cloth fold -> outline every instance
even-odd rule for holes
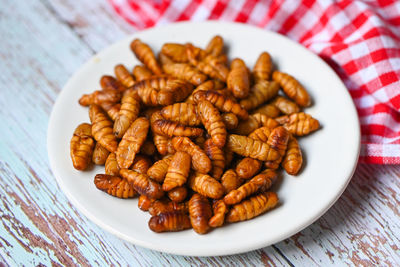
[[[400,1],[393,0],[379,1],[335,1],[331,0],[277,1],[239,0],[232,1],[220,0],[109,0],[116,12],[138,30],[167,23],[186,20],[195,21],[214,20],[242,22],[280,33],[301,44],[321,57],[333,68],[346,85],[357,108],[361,126],[362,142],[360,162],[380,164],[400,164]]]

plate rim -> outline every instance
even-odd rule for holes
[[[76,209],[82,213],[91,221],[101,228],[114,235],[132,244],[157,251],[176,255],[191,256],[220,256],[237,254],[251,251],[272,245],[278,242],[282,241],[303,230],[323,216],[336,202],[341,196],[350,182],[356,170],[361,147],[361,135],[359,118],[354,103],[348,90],[343,82],[333,69],[323,60],[317,55],[300,44],[281,34],[248,24],[232,22],[212,21],[196,22],[185,21],[181,22],[177,22],[145,29],[126,36],[106,47],[93,55],[72,74],[59,93],[51,111],[47,129],[47,150],[51,171],[56,179],[59,187]],[[343,87],[346,97],[351,99],[353,114],[358,126],[355,133],[356,149],[353,158],[353,165],[346,180],[337,193],[335,198],[330,201],[319,213],[302,224],[298,225],[282,237],[266,242],[258,242],[250,246],[231,249],[222,253],[217,251],[199,251],[195,252],[189,249],[182,249],[178,252],[173,248],[157,246],[150,242],[141,240],[124,234],[115,229],[108,224],[104,223],[82,205],[79,202],[66,187],[57,168],[55,166],[55,160],[52,159],[51,142],[54,138],[54,130],[51,126],[54,124],[56,107],[66,90],[78,74],[88,67],[97,58],[107,53],[120,43],[127,40],[131,40],[139,33],[156,29],[164,29],[178,25],[190,25],[192,24],[214,25],[212,24],[225,25],[228,27],[241,27],[260,30],[276,36],[305,51],[308,55],[313,57],[328,67],[331,75],[334,75]]]

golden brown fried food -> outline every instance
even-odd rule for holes
[[[185,152],[180,151],[176,152],[171,161],[166,175],[163,183],[162,188],[165,191],[169,191],[177,187],[184,185],[186,182],[189,174],[191,158],[189,154]]]
[[[208,100],[203,100],[198,103],[197,108],[201,119],[204,126],[211,137],[214,144],[221,148],[225,145],[227,133],[226,129],[219,112]]]
[[[120,198],[130,198],[134,197],[138,194],[137,193],[133,188],[127,181],[127,180],[122,178],[118,176],[115,176],[103,174],[97,174],[94,179],[94,183],[95,185],[98,189],[103,191],[110,195]]]
[[[187,202],[181,203],[179,203],[171,201],[164,199],[160,200],[157,200],[153,202],[149,209],[149,212],[152,216],[161,214],[162,213],[172,212],[174,211],[178,212],[187,213],[189,212],[188,208],[188,204]]]
[[[237,189],[233,190],[227,194],[224,198],[224,202],[228,205],[233,205],[238,203],[242,201],[242,200],[258,191],[262,188],[266,190],[271,187],[274,182],[275,182],[277,178],[277,174],[275,171],[267,169],[254,177],[246,183],[241,186]]]
[[[130,47],[133,52],[140,61],[149,69],[155,74],[158,75],[162,74],[162,71],[155,57],[153,52],[149,46],[138,39],[135,39],[130,45]]]
[[[165,119],[160,119],[162,120],[157,120],[151,125],[152,129],[155,134],[167,136],[167,137],[180,136],[197,137],[202,135],[203,134],[203,130],[199,128],[191,127],[183,125],[177,122],[170,121]]]
[[[228,88],[233,94],[236,98],[242,99],[247,97],[249,93],[250,87],[249,73],[244,61],[238,58],[236,58],[232,61],[231,65],[231,69],[227,78],[227,86]]]
[[[104,165],[108,156],[110,152],[99,143],[96,143],[95,148],[93,152],[92,159],[93,163],[99,165]]]
[[[143,174],[147,174],[148,169],[152,166],[152,162],[150,158],[146,156],[142,155],[137,155],[134,160],[131,167],[131,170],[133,170],[139,173]]]
[[[255,130],[251,133],[250,132],[249,137],[255,140],[257,140],[261,141],[265,143],[267,143],[268,140],[270,135],[271,135],[272,131],[274,128],[267,127],[266,125]]]
[[[121,98],[121,94],[119,91],[113,90],[97,90],[90,94],[83,94],[79,100],[79,104],[83,106],[88,106],[93,104],[100,105],[105,102],[114,103],[118,102]]]
[[[242,135],[247,135],[249,134],[258,128],[263,127],[261,126],[266,126],[270,128],[274,128],[278,126],[279,124],[276,120],[265,115],[263,114],[258,113],[250,115],[248,119],[239,123],[237,128],[233,130],[236,133]]]
[[[118,176],[119,174],[120,168],[119,168],[115,153],[110,153],[107,158],[105,164],[105,173],[109,175]]]
[[[288,141],[286,153],[282,161],[282,165],[286,172],[291,175],[295,175],[298,173],[302,166],[303,161],[302,154],[300,147],[296,139],[296,138],[291,135],[290,136],[289,141]]]
[[[238,117],[242,119],[246,119],[248,118],[248,114],[246,110],[241,107],[234,99],[227,97],[216,91],[212,90],[204,91],[205,90],[200,90],[193,94],[193,98],[196,103],[198,103],[203,100],[207,100],[208,101],[221,111],[224,112],[231,112],[238,116]]]
[[[262,52],[258,58],[253,68],[252,74],[254,79],[255,83],[259,82],[261,80],[269,80],[272,70],[273,66],[271,61],[271,57],[269,53],[267,52]]]
[[[200,173],[207,173],[211,170],[212,166],[210,159],[208,157],[202,149],[196,145],[187,137],[174,137],[172,140],[173,147],[174,147],[176,151],[183,151],[191,155],[193,169],[199,172]]]
[[[224,193],[224,189],[222,185],[215,179],[208,175],[207,174],[195,173],[190,176],[188,180],[188,186],[193,190],[201,194],[201,195],[215,199],[218,199],[222,197]]]
[[[273,129],[268,139],[267,144],[272,148],[273,148],[279,152],[280,156],[279,158],[273,161],[269,161],[265,162],[266,167],[273,169],[277,169],[282,159],[285,154],[289,137],[289,133],[284,127],[280,126]]]
[[[119,64],[114,67],[114,72],[117,78],[124,86],[128,88],[133,86],[135,82],[133,77],[123,64]]]
[[[113,128],[113,132],[118,138],[122,137],[130,126],[137,118],[139,114],[140,108],[140,103],[135,94],[137,92],[132,89],[129,89],[124,92],[124,95],[121,101],[121,108],[116,119],[115,120]]]
[[[156,151],[156,148],[152,141],[151,141],[147,139],[142,145],[140,150],[140,154],[141,153],[148,156],[153,156]]]
[[[222,149],[217,146],[213,143],[212,139],[207,139],[205,143],[204,144],[204,149],[207,155],[211,160],[212,165],[211,176],[216,179],[219,180],[221,177],[225,167],[225,162],[224,153]]]
[[[279,116],[281,111],[274,105],[272,104],[266,104],[254,110],[253,113],[254,114],[258,113],[266,115],[269,117],[274,118]]]
[[[302,136],[307,135],[312,132],[318,130],[320,126],[318,120],[314,118],[310,115],[303,112],[299,112],[301,113],[294,113],[290,115],[282,116],[276,119],[279,123],[283,125],[289,132],[296,136]]]
[[[289,74],[278,71],[274,71],[272,76],[273,80],[274,80],[279,83],[282,88],[284,92],[289,98],[293,99],[296,103],[302,107],[306,107],[311,105],[311,99],[309,95],[305,89],[295,78],[290,75]]]
[[[103,75],[100,80],[100,85],[103,90],[112,90],[120,92],[123,92],[126,88],[123,84],[112,76],[108,75]]]
[[[245,179],[249,179],[259,172],[261,168],[262,164],[261,161],[251,158],[243,158],[237,165],[235,170],[239,178]]]
[[[224,191],[226,194],[236,189],[242,184],[243,180],[240,178],[238,176],[234,170],[232,169],[228,169],[223,175],[221,179],[221,183],[224,189]]]
[[[242,99],[240,102],[241,107],[245,109],[246,110],[250,110],[256,108],[277,95],[279,90],[279,84],[273,81],[260,80],[255,84],[253,85],[247,98]]]
[[[184,186],[179,186],[181,187],[177,187],[169,191],[168,192],[168,196],[173,202],[178,203],[183,202],[186,198],[188,194],[187,188]]]
[[[241,221],[248,220],[260,215],[273,208],[278,204],[279,200],[277,194],[273,192],[265,192],[254,196],[249,199],[242,202],[233,206],[226,216],[226,222],[236,222]]]
[[[273,101],[272,104],[278,108],[281,112],[288,115],[293,113],[297,113],[300,112],[300,108],[299,107],[295,102],[293,102],[286,98],[281,96],[277,96]]]
[[[92,134],[96,141],[98,142],[110,152],[116,152],[118,144],[115,136],[112,129],[113,123],[104,112],[98,105],[91,105],[89,111],[89,115],[92,125]]]
[[[121,104],[119,103],[115,103],[117,104],[110,102],[104,102],[100,104],[100,105],[104,111],[106,111],[108,116],[114,121],[115,121],[118,115],[121,108]]]
[[[156,200],[148,198],[148,197],[144,195],[140,195],[138,201],[138,205],[139,209],[143,210],[144,211],[148,211],[153,202],[156,201]]]
[[[195,85],[199,85],[205,81],[207,80],[207,76],[197,69],[186,63],[173,63],[171,64],[167,64],[163,65],[163,68],[164,72],[176,78],[180,79],[185,80]]]
[[[176,62],[182,62],[180,63],[188,62],[188,58],[187,56],[186,49],[185,45],[174,43],[166,43],[162,46],[161,51],[161,53],[167,56]]]
[[[129,168],[132,164],[134,160],[136,155],[140,150],[141,145],[143,144],[146,139],[149,127],[149,122],[145,117],[140,117],[134,121],[123,136],[120,142],[116,153],[118,164],[121,168]]]
[[[149,176],[156,181],[160,183],[162,183],[164,180],[168,170],[168,165],[169,167],[173,155],[168,155],[166,156],[165,156],[160,160],[156,162],[148,169],[147,174]]]
[[[168,144],[169,140],[168,137],[160,135],[153,133],[153,141],[156,147],[159,154],[163,155],[167,155],[168,153]]]
[[[280,156],[279,152],[273,148],[272,148],[267,144],[257,140],[244,136],[232,134],[228,136],[227,147],[234,152],[245,157],[249,157],[263,161],[270,161],[277,160]]]
[[[238,118],[237,117],[234,113],[224,113],[220,115],[224,123],[227,130],[231,130],[236,128],[239,122]]]
[[[157,199],[161,198],[164,194],[162,190],[161,185],[152,180],[145,174],[141,174],[132,170],[126,169],[121,169],[120,171],[120,175],[127,180],[138,193],[142,195],[146,195],[148,197],[153,199]]]
[[[169,78],[166,86],[163,90],[167,91],[168,92],[172,92],[174,96],[174,102],[181,102],[185,100],[190,94],[193,90],[193,88],[194,88],[192,84],[183,80],[171,78]]]
[[[147,67],[138,65],[136,66],[135,66],[133,70],[133,74],[136,79],[136,81],[140,81],[151,78],[153,74],[152,73]]]
[[[224,41],[222,37],[218,35],[216,35],[210,40],[205,50],[206,53],[216,57],[221,56],[219,55],[223,54],[224,45]]]
[[[169,212],[167,213],[163,213],[159,215],[151,217],[148,224],[150,229],[155,232],[159,233],[164,232],[173,232],[180,231],[191,228],[191,224],[188,215],[178,212]]]
[[[201,122],[200,118],[197,113],[195,105],[188,103],[175,103],[175,104],[164,107],[161,111],[161,113],[162,117],[168,120],[175,122],[177,122],[183,125],[192,126],[196,126],[201,124]]]
[[[205,197],[201,195],[196,193],[191,198],[189,202],[189,215],[192,227],[198,234],[204,234],[208,232],[210,228],[208,224],[208,222],[212,215],[212,210],[208,199]]]
[[[72,138],[70,142],[70,154],[74,168],[78,170],[85,170],[89,165],[92,159],[93,150],[95,145],[95,143],[92,137],[91,128],[93,127],[87,123],[81,123],[75,130]]]
[[[223,200],[217,200],[213,205],[213,215],[208,222],[209,226],[214,228],[222,226],[224,222],[225,216],[225,215],[228,211],[228,207],[227,206]]]

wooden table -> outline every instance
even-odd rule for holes
[[[1,121],[0,140],[0,262],[14,266],[43,264],[48,265],[132,265],[136,266],[173,265],[294,265],[298,266],[329,265],[400,265],[400,166],[388,166],[359,165],[350,184],[341,198],[322,218],[298,234],[272,246],[244,254],[222,257],[187,257],[164,254],[139,247],[123,241],[99,228],[74,208],[59,188],[49,168],[46,145],[46,133],[50,112],[58,94],[70,76],[95,53],[135,30],[116,15],[106,1],[40,0],[34,1],[0,0],[0,116]]]

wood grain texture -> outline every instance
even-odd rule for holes
[[[46,134],[48,121],[52,106],[61,88],[76,69],[96,52],[135,30],[117,17],[105,1],[44,0],[40,1],[14,1],[0,0],[0,33],[2,37],[0,44],[0,119],[2,123],[0,134],[0,262],[13,266],[31,265],[104,266],[112,265],[151,266],[169,265],[178,266],[202,266],[206,265],[227,266],[286,266],[290,265],[303,266],[354,265],[360,266],[383,265],[400,265],[400,166],[376,166],[360,165],[348,188],[335,205],[319,220],[298,234],[273,246],[244,254],[222,257],[185,257],[156,252],[132,245],[104,231],[92,223],[71,205],[59,188],[49,168],[46,146]]]

